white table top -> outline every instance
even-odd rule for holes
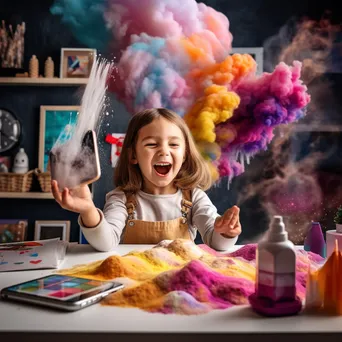
[[[342,333],[342,317],[332,317],[313,315],[302,313],[296,316],[277,318],[264,318],[254,313],[249,306],[239,306],[223,310],[215,310],[203,315],[186,316],[180,315],[167,315],[147,312],[133,308],[110,307],[97,304],[75,312],[62,312],[31,305],[25,305],[13,302],[0,301],[0,342],[2,334],[17,333],[31,332],[40,333],[102,333],[106,334],[163,333],[170,333],[174,334],[191,333],[257,334],[282,333],[324,333]],[[87,245],[75,245],[70,248],[61,268],[67,268],[77,264],[81,264],[97,260],[101,260],[115,253],[123,255],[132,250],[142,250],[152,247],[148,245],[119,245],[114,252],[103,253],[97,252]],[[0,288],[43,276],[51,274],[54,270],[38,270],[34,271],[6,272],[0,273]]]

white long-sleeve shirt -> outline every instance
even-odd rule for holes
[[[101,219],[99,223],[96,227],[88,228],[84,226],[80,217],[78,221],[84,235],[88,242],[96,249],[100,251],[108,251],[113,249],[122,241],[124,228],[128,217],[126,206],[126,197],[123,191],[116,189],[106,194],[106,202],[103,211],[98,209]],[[238,237],[232,238],[226,238],[214,231],[214,224],[215,220],[219,215],[216,208],[211,201],[205,192],[197,188],[192,191],[192,207],[188,216],[188,224],[191,237],[195,239],[197,230],[198,230],[204,243],[216,250],[221,251],[227,250],[236,243]],[[172,220],[182,216],[181,209],[182,193],[179,189],[175,194],[168,194],[156,195],[150,194],[140,191],[135,194],[137,205],[135,209],[135,219],[147,221],[163,221]]]

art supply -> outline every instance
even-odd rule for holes
[[[258,244],[256,261],[257,263],[257,276],[255,286],[255,293],[249,297],[250,304],[255,311],[263,315],[270,316],[283,316],[296,314],[301,310],[302,304],[296,294],[296,253],[294,245],[288,238],[288,234],[285,229],[282,216],[274,216],[270,228],[268,236]]]
[[[312,222],[310,227],[307,233],[306,237],[304,241],[304,250],[313,252],[314,253],[318,254],[323,257],[327,256],[326,255],[326,246],[322,230],[319,222]]]

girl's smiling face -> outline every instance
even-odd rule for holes
[[[185,140],[181,129],[176,125],[161,116],[139,130],[137,142],[135,148],[135,155],[132,156],[131,162],[139,165],[143,178],[143,183],[142,190],[148,193],[155,194],[168,194],[175,193],[177,190],[173,182],[179,171],[185,158]]]

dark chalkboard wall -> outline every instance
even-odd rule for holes
[[[332,2],[324,1],[324,4],[316,5],[308,1],[288,1],[242,0],[236,1],[214,0],[204,2],[227,15],[230,21],[230,29],[234,37],[234,47],[262,46],[265,39],[277,33],[282,25],[292,16],[296,14],[308,14],[319,19],[324,9],[333,8]],[[28,62],[32,55],[36,55],[40,62],[40,73],[43,74],[43,65],[47,57],[51,56],[55,63],[55,74],[59,74],[60,52],[61,47],[89,47],[81,45],[61,22],[59,17],[50,14],[49,9],[54,1],[48,0],[36,0],[30,1],[14,0],[10,1],[0,0],[0,19],[5,20],[7,24],[15,25],[24,21],[26,25],[25,42],[25,69],[28,70]],[[38,167],[39,111],[40,105],[79,105],[79,91],[77,87],[0,86],[0,107],[7,108],[15,113],[23,125],[24,132],[21,146],[25,148],[30,160],[30,170]],[[78,215],[63,210],[52,200],[24,199],[0,199],[0,218],[27,218],[29,222],[28,240],[33,238],[35,220],[71,220],[71,241],[78,241],[79,230],[76,219]],[[128,123],[129,117],[124,107],[111,96],[110,115],[104,118],[99,137],[101,158],[102,178],[94,185],[94,200],[97,206],[102,208],[105,200],[105,194],[113,188],[112,175],[112,169],[109,162],[110,154],[110,146],[104,142],[105,134],[113,132],[124,133]],[[243,204],[241,219],[244,227],[248,227],[243,232],[241,239],[252,237],[267,228],[265,218],[258,207],[258,202],[255,198]],[[242,176],[233,181],[228,191],[226,182],[209,191],[209,195],[221,214],[228,207],[236,203],[238,191],[248,183],[246,176]],[[257,170],[263,167],[262,154],[253,160],[249,168]],[[33,190],[39,189],[39,185],[35,182]],[[17,150],[12,151],[11,155],[16,154]]]

